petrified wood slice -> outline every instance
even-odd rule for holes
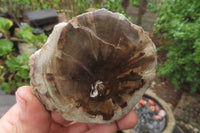
[[[48,110],[57,112],[67,120],[72,120],[91,123],[110,123],[118,120],[128,113],[139,100],[145,91],[149,86],[150,82],[154,78],[156,70],[156,50],[154,44],[141,27],[131,24],[122,14],[109,12],[105,9],[101,9],[93,12],[89,12],[78,16],[74,18],[67,23],[61,23],[56,25],[52,33],[43,47],[30,57],[30,68],[31,84],[33,87],[33,93],[39,97],[39,98]]]

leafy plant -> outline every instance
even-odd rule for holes
[[[161,3],[155,4],[156,3],[151,3],[149,2],[147,6],[148,6],[148,9],[151,10],[149,11],[154,13],[159,11],[161,7]]]
[[[125,15],[127,19],[131,21],[131,20],[130,16],[127,15],[124,11],[124,10],[121,5],[122,4],[122,0],[108,0],[108,1],[104,7],[109,10],[114,12],[118,12],[124,15],[124,17]]]
[[[136,6],[139,6],[139,1],[141,0],[130,0],[129,4],[130,2],[130,5]]]
[[[200,32],[200,3],[199,1],[183,0],[185,1],[177,0],[164,0],[161,9],[157,22],[156,27],[158,35],[162,36],[167,39],[171,39],[169,43],[164,45],[163,48],[168,50],[167,56],[168,60],[164,63],[159,65],[158,74],[161,75],[165,75],[178,89],[180,84],[188,84],[192,88],[190,92],[195,92],[200,89]]]
[[[181,122],[179,120],[175,120],[175,123],[178,124]]]
[[[11,20],[1,17],[0,18],[0,31],[6,39],[0,39],[0,57],[1,57],[5,58],[7,55],[8,54],[12,51],[13,45],[13,43],[8,40],[9,38],[9,34],[8,30],[12,27],[13,23]]]
[[[1,7],[0,5],[0,12],[5,13],[8,11],[7,5],[6,1],[8,0],[1,0],[0,3]]]
[[[13,45],[13,43],[5,39],[0,39],[0,58],[1,56],[5,58],[7,54],[8,54],[12,51]]]
[[[2,17],[0,17],[0,31],[6,31],[10,29],[10,28],[13,24],[14,23],[10,20]]]
[[[13,43],[8,40],[9,38],[9,34],[8,30],[12,27],[13,23],[11,20],[1,17],[0,18],[0,31],[6,39],[0,39],[0,57],[4,57],[5,58],[7,54],[8,54],[12,51],[13,45]]]
[[[4,35],[7,40],[9,35],[8,34],[8,30],[12,27],[13,23],[11,20],[1,17],[0,18],[0,32]]]
[[[132,19],[124,12],[124,8],[123,10],[121,3],[122,5],[122,0],[113,0],[103,1],[97,4],[93,4],[95,3],[88,1],[90,0],[71,0],[70,5],[71,3],[71,7],[69,8],[73,11],[70,13],[69,12],[69,17],[72,18],[72,17],[85,12],[87,10],[85,9],[92,8],[105,8],[109,10],[114,12],[118,12],[124,15],[130,20]]]
[[[35,11],[39,10],[48,9],[54,8],[59,10],[62,7],[60,6],[64,7],[66,5],[61,5],[61,0],[47,0],[49,1],[41,0],[0,0],[0,10],[1,12],[9,14],[9,16],[11,16],[17,25],[20,26],[20,20],[22,19],[24,12],[25,11],[30,10]]]
[[[23,40],[28,43],[33,44],[31,45],[38,49],[39,48],[46,42],[47,38],[47,36],[43,33],[38,35],[34,35],[33,32],[33,28],[29,26],[24,26],[23,28],[22,26],[17,34],[18,38],[22,39]]]
[[[4,80],[4,77],[7,71],[7,70],[4,66],[0,64],[0,82],[1,84]]]
[[[1,84],[1,86],[3,90],[7,93],[14,93],[15,89],[16,91],[17,87],[19,87],[23,85],[28,85],[29,83],[29,68],[28,64],[30,55],[29,54],[25,54],[15,57],[13,56],[7,59],[6,61],[6,65],[7,69],[5,67],[1,66],[0,67],[0,71],[5,74],[1,75],[1,80],[0,78]]]

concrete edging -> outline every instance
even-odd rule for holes
[[[167,121],[166,126],[163,132],[161,133],[172,133],[174,129],[175,125],[175,119],[172,111],[168,104],[162,99],[155,94],[152,90],[148,89],[145,93],[144,95],[145,95],[153,99],[159,104],[160,104],[160,105],[166,112]],[[122,132],[127,133],[135,133],[129,129],[130,130],[125,130]]]
[[[154,100],[159,103],[166,112],[167,116],[166,114],[167,120],[167,124],[163,132],[161,133],[172,133],[174,129],[175,125],[175,119],[172,111],[168,104],[162,99],[155,94],[152,90],[148,89],[145,93],[144,95],[146,95],[152,98],[152,99],[156,99]]]

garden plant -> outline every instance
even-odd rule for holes
[[[167,59],[164,63],[159,65],[158,75],[163,75],[167,77],[167,79],[171,80],[174,85],[178,88],[183,87],[182,85],[186,86],[187,88],[191,88],[190,92],[200,91],[200,33],[200,2],[195,0],[194,1],[186,0],[182,1],[180,0],[164,0],[160,12],[159,17],[158,17],[156,26],[157,34],[164,38],[166,40],[163,46],[158,49],[163,49],[168,50]]]

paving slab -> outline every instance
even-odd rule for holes
[[[174,111],[174,115],[177,120],[182,121],[186,123],[188,123],[193,126],[199,129],[200,129],[200,95],[197,94],[183,93],[181,97],[181,99],[176,107]]]
[[[45,10],[37,11],[27,12],[26,16],[27,16],[28,19],[32,25],[37,27],[38,26],[49,24],[56,23],[58,22],[58,17],[55,9],[47,9],[49,10]]]
[[[13,95],[0,95],[0,118],[8,111],[10,107],[12,107],[16,102],[15,96]]]
[[[158,13],[153,13],[148,10],[147,10],[143,16],[142,17],[142,21],[141,25],[144,30],[148,32],[152,32],[154,29],[154,23],[158,15]],[[138,17],[138,12],[139,8],[134,6],[129,6],[127,9],[127,15],[130,16],[134,23],[135,22],[136,24]]]
[[[0,95],[5,95],[4,91],[0,88]]]

